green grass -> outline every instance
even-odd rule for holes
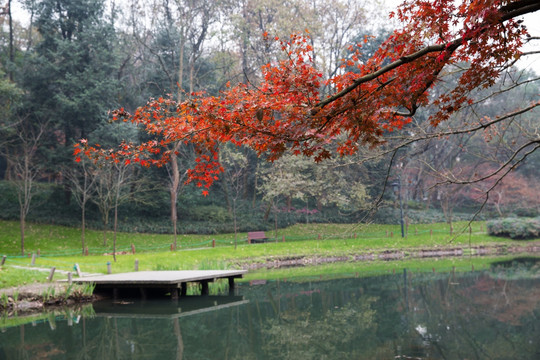
[[[279,230],[277,234],[266,232],[269,237],[276,236],[277,242],[249,245],[245,243],[246,234],[239,234],[238,248],[234,248],[234,234],[225,234],[213,236],[203,235],[183,235],[178,238],[181,245],[178,251],[170,251],[172,236],[166,235],[119,233],[117,237],[118,248],[130,251],[133,243],[137,250],[135,255],[129,253],[118,255],[115,263],[110,253],[112,247],[102,248],[102,232],[87,231],[87,242],[91,256],[80,256],[80,229],[57,226],[28,224],[26,246],[29,252],[40,250],[41,256],[36,259],[35,266],[47,269],[53,266],[60,270],[74,271],[74,264],[78,264],[84,273],[107,273],[107,262],[112,262],[112,273],[133,271],[135,260],[139,260],[139,270],[223,269],[240,267],[248,263],[263,263],[277,258],[342,256],[349,257],[359,254],[378,252],[390,249],[405,251],[417,248],[438,248],[461,246],[501,245],[506,246],[515,245],[516,241],[486,235],[484,222],[474,222],[469,230],[467,222],[454,223],[454,231],[451,235],[447,224],[414,225],[410,227],[407,238],[401,238],[399,226],[383,225],[301,224]],[[0,220],[0,255],[8,255],[5,268],[1,270],[1,288],[36,281],[45,281],[48,273],[13,269],[10,265],[30,266],[32,257],[19,255],[18,223]],[[368,262],[366,266],[373,270],[385,263]],[[410,262],[417,265],[421,260],[414,259]],[[216,239],[216,247],[212,248],[212,239]],[[54,279],[66,277],[59,274]]]
[[[17,286],[24,285],[37,282],[45,282],[49,274],[42,271],[24,269],[20,269],[6,266],[0,268],[0,288],[5,288]]]
[[[399,225],[357,224],[298,224],[285,229],[281,229],[276,233],[268,231],[266,235],[281,242],[284,236],[287,243],[317,240],[320,239],[325,241],[317,241],[318,245],[323,247],[327,244],[333,244],[332,240],[342,240],[346,243],[355,238],[362,242],[353,242],[365,248],[435,246],[459,245],[471,243],[477,245],[496,242],[511,243],[511,240],[486,236],[484,222],[476,222],[472,224],[472,235],[469,240],[468,222],[454,223],[454,233],[450,235],[448,224],[426,224],[410,226],[408,236],[402,240]],[[40,252],[42,256],[77,255],[82,253],[80,229],[51,225],[28,224],[26,229],[25,248],[27,254]],[[173,235],[129,233],[117,233],[117,251],[131,251],[131,243],[135,246],[136,251],[164,251],[169,249],[173,239]],[[20,246],[19,223],[12,221],[0,221],[0,255],[20,256]],[[178,248],[189,248],[212,247],[212,240],[216,241],[216,247],[234,245],[234,234],[219,234],[217,235],[179,235],[178,240]],[[86,246],[91,254],[104,254],[112,251],[112,233],[108,232],[108,245],[103,247],[103,236],[101,231],[86,230]],[[239,233],[238,244],[244,244],[247,237],[247,233]]]
[[[509,260],[514,258],[513,256],[491,257],[463,257],[432,259],[413,259],[390,261],[381,261],[381,260],[358,262],[345,262],[333,263],[315,266],[298,267],[292,268],[252,271],[247,274],[242,281],[287,279],[289,281],[294,281],[300,278],[302,282],[310,278],[314,280],[326,280],[336,278],[379,276],[386,274],[402,273],[403,269],[407,269],[410,272],[435,272],[439,273],[452,271],[461,272],[467,272],[475,270],[482,270],[489,269],[492,263],[496,262]]]

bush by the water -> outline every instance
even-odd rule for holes
[[[540,216],[535,218],[506,218],[487,221],[487,229],[489,235],[507,237],[514,239],[528,239],[540,237]]]

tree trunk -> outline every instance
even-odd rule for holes
[[[82,253],[84,256],[85,252],[85,204],[86,200],[83,200],[82,205],[82,212],[81,227],[82,227],[81,231],[81,235]]]
[[[14,80],[13,73],[13,69],[12,71],[14,59],[13,32],[12,10],[11,8],[12,0],[8,0],[8,5],[7,3],[8,11],[8,17],[9,25],[8,23],[9,31],[9,60],[10,64],[9,65],[8,72],[9,80],[12,81]]]
[[[117,197],[114,209],[114,218],[113,237],[113,258],[116,263],[116,244],[117,226],[117,221],[118,215],[117,217],[118,199],[118,195]]]
[[[20,224],[21,244],[21,255],[24,256],[25,254],[24,248],[25,236],[25,216],[24,212],[21,207],[20,216]]]
[[[233,202],[233,222],[235,238],[235,251],[237,247],[237,227],[236,210],[236,200],[234,197]]]
[[[171,154],[171,160],[170,158],[172,177],[170,187],[170,198],[171,216],[171,220],[173,229],[174,239],[174,249],[178,248],[177,247],[177,199],[178,189],[180,181],[180,177],[177,159],[175,152],[179,148],[176,144],[175,148]]]

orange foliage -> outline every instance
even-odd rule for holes
[[[521,13],[539,11],[540,5],[528,0],[476,0],[454,1],[446,0],[424,1],[405,1],[393,14],[402,24],[367,62],[361,62],[362,43],[351,46],[352,55],[342,65],[355,68],[355,72],[344,72],[325,81],[314,63],[308,35],[292,34],[288,40],[274,39],[280,43],[284,56],[283,60],[263,66],[260,82],[256,88],[242,83],[229,87],[217,97],[193,93],[188,100],[179,103],[170,98],[152,99],[132,115],[121,109],[114,112],[114,119],[133,122],[156,138],[143,144],[121,143],[118,149],[108,150],[82,142],[75,150],[76,161],[83,154],[92,158],[151,166],[161,166],[169,161],[170,153],[166,145],[180,141],[194,144],[198,153],[196,166],[189,171],[189,180],[207,189],[223,170],[218,162],[217,145],[222,141],[251,147],[260,154],[266,153],[271,161],[278,158],[286,151],[312,157],[318,162],[335,154],[346,155],[356,152],[361,144],[375,146],[383,142],[382,136],[385,132],[398,130],[409,123],[417,108],[431,104],[439,107],[440,111],[429,120],[435,126],[470,101],[469,94],[474,88],[491,86],[503,68],[521,55],[519,49],[527,29],[512,19]],[[457,87],[435,98],[430,98],[429,91],[440,77],[444,66],[467,61],[470,66],[462,75]],[[334,90],[332,95],[324,98],[319,91],[324,84]],[[266,32],[262,35],[266,41],[271,41]]]

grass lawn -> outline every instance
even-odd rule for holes
[[[239,264],[266,262],[276,258],[348,256],[391,249],[404,251],[417,248],[440,248],[460,246],[503,245],[524,244],[508,239],[487,236],[484,222],[474,222],[469,229],[467,222],[454,223],[454,230],[452,236],[447,224],[414,225],[410,227],[407,238],[401,238],[399,226],[389,225],[300,224],[284,229],[280,229],[277,233],[267,232],[267,236],[276,238],[277,242],[247,245],[245,233],[238,235],[238,247],[234,247],[234,234],[204,235],[183,235],[179,237],[180,247],[177,251],[170,251],[171,235],[124,233],[117,234],[117,248],[122,251],[131,252],[131,243],[136,247],[136,254],[127,253],[117,256],[116,263],[110,254],[113,234],[109,234],[109,246],[103,247],[102,232],[87,230],[86,240],[90,256],[81,256],[80,229],[48,225],[29,224],[27,229],[26,248],[28,253],[40,251],[41,256],[36,259],[35,266],[46,269],[54,266],[59,270],[74,271],[73,267],[77,262],[84,273],[107,273],[107,262],[112,262],[112,273],[134,271],[134,260],[138,260],[140,270],[222,269],[239,267]],[[49,273],[15,269],[13,265],[29,267],[31,263],[31,257],[20,255],[18,222],[0,221],[0,256],[7,255],[6,265],[0,271],[0,287],[16,286],[25,282],[44,281]],[[361,266],[357,263],[347,263],[352,271],[334,264],[318,272],[331,273],[381,272],[421,264],[428,270],[434,266],[417,259],[405,263],[370,261]],[[464,257],[445,264],[439,259],[440,268],[471,268],[471,262],[458,263],[463,260],[475,258]],[[259,271],[251,274],[246,278],[275,276]],[[294,273],[302,274],[302,269],[294,269]],[[55,280],[66,276],[58,273]],[[211,246],[214,239],[216,247]],[[532,240],[537,243],[540,239]]]

